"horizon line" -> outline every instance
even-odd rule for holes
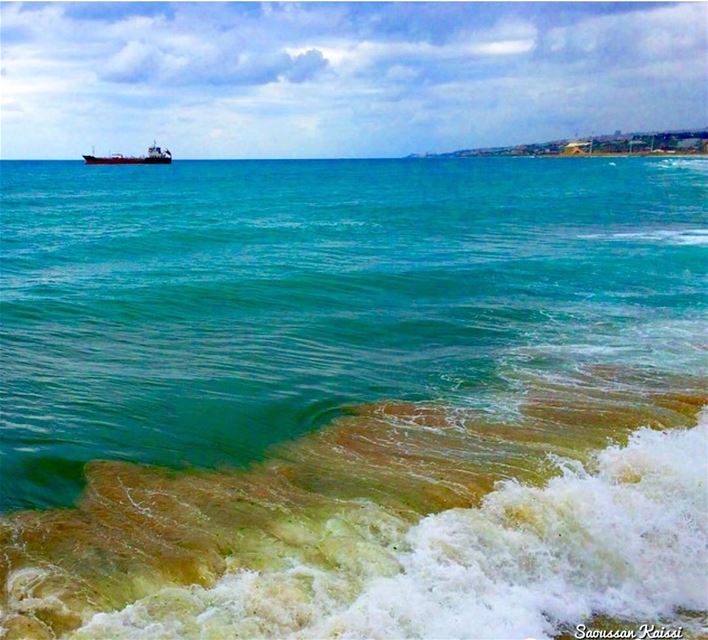
[[[558,143],[570,140],[594,139],[619,135],[621,136],[667,134],[703,131],[708,130],[708,126],[678,128],[620,132],[595,134],[594,132],[589,135],[577,135],[573,137],[561,138],[539,142],[531,142],[503,145],[458,148],[451,151],[433,152],[410,152],[406,155],[376,156],[357,156],[294,158],[179,158],[184,161],[311,161],[334,160],[373,160],[396,159],[415,159],[425,157],[429,159],[455,153],[459,151],[481,151]],[[3,158],[0,154],[0,161],[82,161],[72,156],[68,158]]]
[[[408,159],[410,156],[373,156],[369,157],[363,156],[353,156],[351,157],[324,157],[282,158],[277,157],[267,158],[240,158],[236,157],[214,158],[174,158],[172,163],[180,161],[255,161],[321,161],[325,160],[329,161],[336,160],[377,160],[400,159]],[[64,158],[0,158],[0,162],[7,162],[46,161],[69,161],[84,162],[81,158],[72,157]]]

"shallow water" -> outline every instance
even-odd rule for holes
[[[699,634],[706,602],[705,426],[694,427],[705,398],[705,160],[597,159],[561,162],[497,159],[454,161],[177,162],[169,167],[90,167],[68,162],[2,162],[2,507],[2,614],[8,639],[73,634],[80,638],[403,637],[549,637],[565,633],[580,620],[684,620]]]

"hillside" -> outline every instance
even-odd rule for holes
[[[540,143],[523,144],[511,146],[464,149],[438,154],[410,154],[408,158],[458,158],[488,156],[527,156],[633,154],[704,154],[708,152],[708,127],[696,130],[663,131],[622,133],[618,131],[612,134],[573,139],[563,139]]]

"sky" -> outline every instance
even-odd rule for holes
[[[603,133],[705,127],[708,123],[708,3],[103,3],[1,3],[0,8],[0,158],[79,158],[83,152],[143,154],[154,139],[178,158],[296,158],[397,157],[409,154],[526,143]]]

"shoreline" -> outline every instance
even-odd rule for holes
[[[656,153],[641,153],[611,153],[565,154],[545,154],[522,156],[509,156],[512,157],[529,157],[552,158],[593,158],[597,157],[602,158],[630,158],[637,157],[662,159],[681,158],[708,158],[708,153],[680,154]]]
[[[631,449],[640,432],[647,438],[676,438],[699,423],[707,400],[699,377],[660,376],[637,385],[632,370],[597,368],[579,395],[573,379],[563,386],[540,379],[531,382],[513,426],[460,408],[390,401],[358,406],[320,430],[275,447],[264,461],[246,469],[177,471],[135,463],[95,460],[86,466],[87,486],[75,508],[16,512],[2,518],[7,589],[3,606],[7,639],[78,633],[77,638],[132,638],[133,611],[139,611],[143,629],[167,622],[164,613],[180,618],[187,628],[201,629],[200,615],[216,600],[226,612],[233,598],[258,599],[264,589],[267,603],[254,615],[223,623],[255,636],[281,637],[333,624],[362,598],[367,599],[371,580],[408,581],[411,589],[423,588],[414,566],[407,565],[411,553],[427,554],[425,542],[416,552],[415,533],[432,521],[436,534],[451,535],[470,518],[509,537],[509,551],[515,558],[514,536],[527,535],[526,518],[552,518],[568,535],[578,524],[573,516],[565,522],[562,492],[557,499],[554,488],[570,481],[563,469],[579,465],[596,474],[593,459]],[[615,467],[619,491],[631,491],[638,481],[631,458]],[[333,607],[329,612],[292,567],[319,580]],[[555,534],[534,539],[542,558],[546,546],[565,548]],[[287,595],[278,603],[284,619],[273,620],[269,602],[282,587]],[[566,487],[581,496],[595,485],[581,476]],[[486,505],[496,500],[512,509],[501,522]],[[669,550],[648,546],[646,550],[673,563]],[[488,577],[505,586],[504,574],[490,567]],[[596,537],[592,519],[579,523]],[[303,606],[309,611],[304,628],[298,617]],[[484,453],[491,445],[498,454],[486,462]],[[547,455],[557,455],[558,465],[548,465]],[[529,593],[537,588],[530,574]]]

